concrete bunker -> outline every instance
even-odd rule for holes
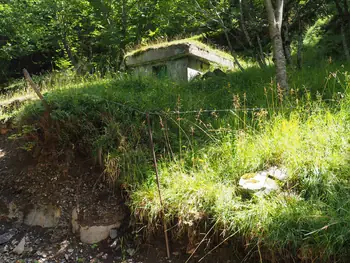
[[[210,49],[203,44],[199,44],[190,42],[172,42],[164,44],[163,46],[158,45],[142,50],[138,50],[130,54],[125,57],[125,63],[127,68],[133,71],[134,74],[138,76],[156,76],[160,78],[167,77],[178,82],[186,82],[191,80],[197,76],[201,75],[210,70],[211,66],[224,68],[233,69],[234,64],[229,55],[225,56],[220,54],[221,52]]]

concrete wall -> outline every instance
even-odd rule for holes
[[[178,82],[186,82],[191,80],[195,77],[202,74],[208,70],[209,70],[210,64],[192,57],[184,57],[174,60],[170,60],[164,63],[150,64],[138,66],[133,69],[134,74],[137,76],[151,76],[155,74],[154,69],[155,67],[159,67],[165,65],[167,69],[167,76],[172,80]]]
[[[203,73],[209,70],[210,68],[210,64],[207,62],[205,62],[193,57],[189,57],[189,60],[188,67],[195,70],[199,71]]]
[[[190,81],[196,77],[203,74],[204,73],[210,69],[210,64],[207,62],[205,62],[193,57],[189,57],[189,61],[187,71],[187,77],[188,81]]]
[[[187,77],[188,58],[187,57],[179,59],[169,61],[167,62],[168,74],[169,78],[174,81],[179,82],[186,82],[188,81]]]
[[[136,76],[151,76],[153,74],[152,65],[143,65],[145,66],[140,66],[133,68],[133,74]]]

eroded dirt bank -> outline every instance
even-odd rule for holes
[[[34,158],[20,147],[20,143],[8,139],[10,134],[0,135],[0,262],[122,262],[161,262],[164,252],[160,251],[154,255],[158,250],[152,247],[149,256],[136,235],[130,232],[129,213],[118,190],[113,191],[102,183],[101,171],[93,166],[91,160],[69,160],[67,153],[63,159],[56,159],[51,154],[41,154],[39,159]],[[77,228],[73,234],[74,218],[74,211],[78,211],[76,220]],[[104,239],[98,244],[96,238]]]
[[[188,248],[188,241],[171,240],[172,259],[168,260],[162,234],[145,237],[144,232],[145,226],[139,223],[135,223],[125,203],[126,200],[120,189],[112,189],[104,184],[101,169],[95,166],[92,160],[87,160],[76,156],[71,152],[56,154],[48,149],[43,149],[33,157],[33,152],[29,153],[21,148],[21,143],[15,140],[8,139],[11,134],[7,133],[0,136],[0,263],[27,262],[58,262],[62,263],[77,262],[137,262],[141,263],[170,262],[185,262],[190,255],[185,253]],[[224,245],[211,254],[206,256],[201,262],[240,262],[230,247]],[[207,251],[198,250],[199,254],[195,253],[189,262],[198,262]]]

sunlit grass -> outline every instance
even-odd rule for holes
[[[46,127],[61,148],[73,145],[82,153],[90,155],[102,152],[105,163],[105,179],[112,184],[118,183],[128,192],[131,211],[138,220],[145,222],[152,228],[158,225],[161,213],[158,191],[149,149],[145,112],[152,112],[151,120],[159,166],[161,191],[167,222],[177,225],[176,231],[180,231],[204,221],[226,237],[236,232],[253,250],[261,243],[265,251],[282,256],[287,249],[296,258],[328,262],[334,256],[342,258],[350,254],[347,246],[350,236],[348,229],[350,220],[349,185],[350,116],[349,83],[349,65],[324,61],[317,65],[300,71],[290,68],[288,73],[291,89],[287,95],[278,90],[273,79],[274,70],[271,66],[263,70],[253,66],[244,72],[234,72],[225,76],[183,84],[151,78],[137,78],[127,75],[119,75],[113,78],[88,78],[79,82],[68,83],[44,92],[45,98],[52,108],[51,117],[54,128]],[[281,190],[264,196],[257,196],[244,192],[237,184],[242,175],[267,169],[272,166],[284,167],[289,173],[288,181],[280,183]],[[19,124],[33,125],[39,130],[45,127],[40,118],[44,109],[38,100],[18,111],[16,118]],[[226,112],[200,112],[215,109],[233,110]],[[176,114],[176,110],[183,111],[198,110],[194,113]]]

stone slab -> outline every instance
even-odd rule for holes
[[[125,57],[125,62],[128,67],[135,67],[152,63],[158,63],[162,61],[174,60],[185,56],[194,57],[200,60],[212,62],[225,67],[232,69],[234,65],[233,61],[224,57],[220,56],[214,52],[210,50],[198,46],[193,43],[183,43],[177,44],[156,48],[138,52],[136,54]]]
[[[61,211],[59,208],[52,206],[48,205],[50,206],[39,206],[32,209],[29,212],[25,217],[24,222],[26,225],[35,226],[39,226],[45,228],[50,228],[55,227],[58,223],[61,215]]]

